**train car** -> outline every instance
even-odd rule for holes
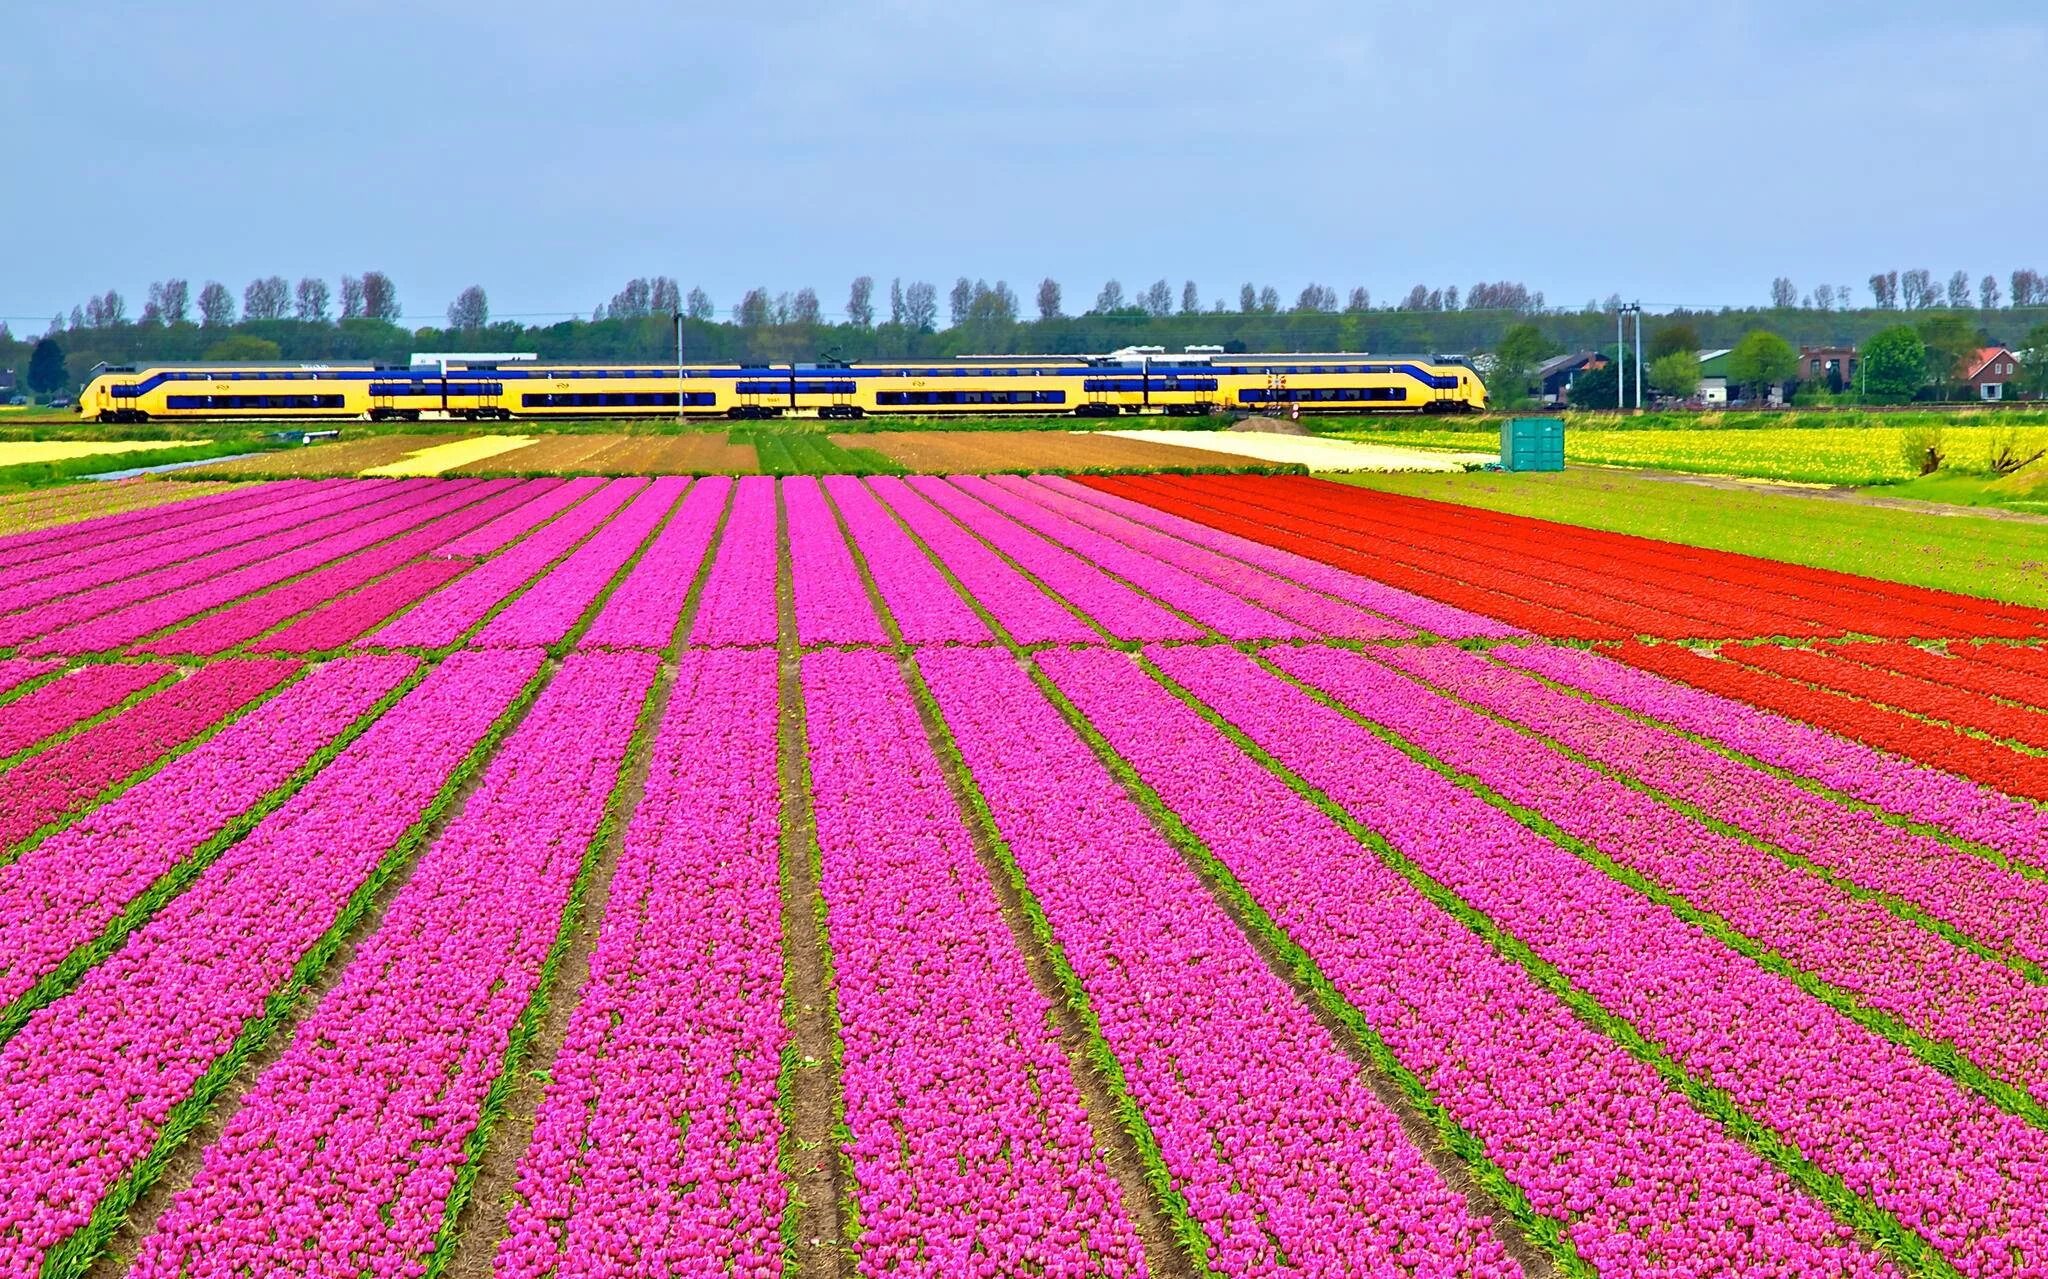
[[[1485,387],[1471,367],[1455,357],[1381,356],[1352,353],[1234,354],[1205,349],[1169,354],[1157,348],[1131,348],[1099,357],[973,357],[950,361],[685,366],[544,364],[525,359],[447,358],[400,367],[345,363],[104,366],[94,370],[74,409],[105,422],[193,419],[359,419],[380,420],[718,416],[736,418],[910,416],[1072,416],[1199,415],[1226,412],[1467,412],[1486,407]]]

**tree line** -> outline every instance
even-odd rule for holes
[[[2009,276],[2010,294],[2006,294],[1996,273],[1987,273],[1973,282],[1971,272],[1959,269],[1940,282],[1928,268],[1893,270],[1874,273],[1867,280],[1871,308],[1881,310],[1996,310],[2008,304],[2019,309],[2048,305],[2048,278],[2030,268],[2014,269]],[[1853,308],[1855,294],[1849,285],[1819,284],[1803,294],[1790,278],[1780,276],[1773,279],[1769,292],[1771,308],[1781,310],[1797,308],[1824,311]]]
[[[944,359],[961,354],[1083,354],[1134,346],[1215,345],[1227,351],[1358,351],[1492,355],[1494,365],[1514,373],[1525,347],[1557,352],[1611,345],[1618,294],[1574,310],[1549,307],[1542,293],[1514,280],[1411,288],[1390,303],[1377,302],[1365,286],[1306,285],[1286,304],[1275,287],[1246,282],[1231,296],[1205,298],[1196,283],[1161,280],[1127,291],[1119,279],[1107,280],[1076,315],[1059,280],[1042,278],[1026,301],[1007,281],[960,277],[944,292],[928,281],[859,276],[850,283],[842,309],[828,313],[817,289],[747,289],[723,315],[705,290],[663,275],[634,278],[591,313],[536,325],[492,316],[485,289],[472,285],[449,302],[440,325],[409,326],[392,277],[375,270],[342,277],[337,295],[321,278],[258,277],[235,297],[222,283],[208,280],[195,295],[184,278],[158,281],[134,319],[113,289],[54,319],[45,334],[78,376],[101,362],[244,360],[404,362],[412,350],[477,348],[532,351],[547,360],[672,360],[680,314],[686,358],[695,362]],[[1902,272],[1896,297],[1873,284],[1873,306],[1843,310],[1845,290],[1827,290],[1828,305],[1677,311],[1647,317],[1653,327],[1682,326],[1704,347],[1734,347],[1753,329],[1766,329],[1790,344],[1857,344],[1898,323],[1899,310],[1928,311],[1925,273]],[[1975,309],[1939,312],[1963,316],[1976,334],[2007,341],[2048,319],[2048,289],[2034,272],[2013,272],[2010,290],[1977,291]],[[0,368],[24,368],[32,343],[17,340],[0,323]]]

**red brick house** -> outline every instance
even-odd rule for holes
[[[2018,359],[2010,349],[2001,345],[1982,347],[1965,360],[1963,365],[1965,372],[1960,381],[1964,396],[1985,401],[1998,401],[2014,397],[2018,387],[2007,387],[2017,376],[2020,370]]]

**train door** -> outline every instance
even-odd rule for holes
[[[135,412],[134,382],[114,382],[111,387],[111,399],[114,412],[118,420],[130,420]]]
[[[477,396],[478,416],[484,418],[496,418],[510,416],[502,411],[502,383],[495,381],[479,382],[476,389]]]

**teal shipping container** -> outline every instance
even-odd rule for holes
[[[1500,444],[1501,466],[1508,471],[1560,471],[1564,469],[1564,421],[1561,417],[1517,417],[1508,419],[1502,423]]]

